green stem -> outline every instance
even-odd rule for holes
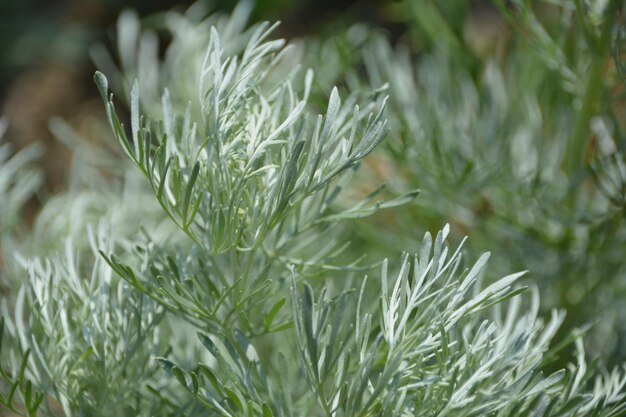
[[[588,76],[581,107],[577,116],[571,141],[566,151],[566,158],[565,165],[566,171],[570,174],[580,169],[584,164],[585,148],[590,129],[590,121],[597,112],[598,103],[602,90],[605,61],[607,55],[611,31],[620,1],[613,0],[605,12],[605,21],[603,22],[600,35],[596,38],[592,36],[590,31],[585,31],[587,43],[592,56],[592,61]],[[582,27],[584,28],[584,19],[582,7],[577,7]]]

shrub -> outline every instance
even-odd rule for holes
[[[200,20],[192,8],[187,14],[168,13],[163,20],[172,40],[161,61],[154,32],[140,32],[139,20],[128,12],[121,17],[119,30],[121,71],[110,67],[112,87],[128,97],[130,130],[120,120],[105,74],[95,74],[110,126],[126,161],[100,148],[88,152],[114,160],[102,179],[49,201],[35,224],[30,241],[13,240],[3,248],[3,275],[19,289],[4,301],[0,337],[4,406],[20,415],[110,416],[287,415],[365,416],[370,415],[467,416],[617,416],[626,413],[624,371],[607,372],[586,363],[581,330],[554,341],[565,314],[557,309],[546,317],[540,314],[539,289],[522,285],[520,272],[485,283],[486,254],[466,262],[462,244],[453,249],[446,243],[451,230],[447,224],[434,237],[428,232],[412,253],[398,254],[399,262],[367,262],[347,240],[373,214],[411,204],[418,190],[393,188],[395,195],[382,202],[383,187],[359,185],[360,163],[384,140],[387,114],[406,131],[415,116],[398,108],[403,98],[393,83],[391,105],[381,89],[363,87],[346,94],[333,87],[321,109],[313,98],[314,71],[298,68],[283,40],[270,40],[274,26],[263,24],[245,28],[249,5],[243,2],[230,18],[214,15]],[[19,153],[0,170],[1,189],[15,214],[29,189],[10,166],[23,171]],[[553,372],[547,370],[573,343],[576,362]],[[59,136],[72,134],[58,119],[51,126]],[[359,195],[354,188],[368,189],[369,194]]]

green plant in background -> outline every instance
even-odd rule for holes
[[[420,187],[423,196],[401,214],[394,228],[401,234],[407,221],[427,230],[449,221],[460,234],[471,234],[475,256],[485,250],[496,251],[493,278],[512,270],[527,269],[540,287],[545,307],[562,307],[568,310],[563,334],[589,323],[591,316],[597,323],[589,340],[591,350],[618,363],[624,359],[623,304],[626,272],[622,257],[626,234],[623,219],[624,172],[623,75],[620,64],[623,48],[622,2],[563,2],[553,4],[520,2],[498,5],[501,15],[492,16],[499,31],[492,44],[476,49],[468,35],[480,21],[480,12],[470,10],[464,2],[401,2],[398,6],[402,15],[411,17],[412,36],[430,48],[416,56],[404,43],[394,48],[382,35],[373,35],[362,50],[367,76],[358,83],[350,76],[350,84],[362,88],[386,87],[390,97],[388,114],[390,133],[381,159],[403,167],[390,183],[391,188]],[[353,229],[366,245],[379,235],[381,224]],[[399,250],[407,241],[395,234],[384,243]],[[419,4],[439,18],[425,19]],[[382,224],[384,228],[394,227],[393,219]],[[378,177],[375,164],[368,177]],[[438,42],[439,33],[446,33],[445,41]]]
[[[39,146],[32,146],[12,155],[9,144],[3,143],[0,146],[0,194],[2,198],[0,202],[0,242],[3,247],[12,245],[4,240],[14,238],[20,227],[21,220],[20,214],[27,201],[35,192],[41,182],[41,174],[31,164],[42,154]],[[0,118],[0,140],[4,134],[8,123],[5,118]],[[2,259],[5,255],[0,255],[0,266],[3,262]]]
[[[98,168],[76,163],[70,191],[47,202],[34,227],[32,241],[12,241],[10,263],[2,266],[2,274],[22,286],[3,301],[0,400],[12,412],[22,415],[86,416],[618,416],[626,414],[625,372],[587,365],[580,331],[555,338],[565,314],[556,310],[542,319],[539,291],[518,284],[523,272],[485,283],[487,254],[465,262],[461,244],[452,250],[447,243],[450,227],[446,225],[434,238],[426,232],[414,255],[403,253],[396,268],[385,259],[376,239],[391,240],[367,217],[382,212],[406,213],[418,193],[406,185],[411,177],[392,181],[391,190],[397,197],[380,202],[384,187],[360,185],[369,171],[358,169],[384,138],[388,116],[392,126],[386,152],[399,164],[421,156],[409,138],[438,158],[405,167],[418,173],[430,193],[437,185],[443,194],[459,184],[459,175],[476,190],[493,181],[517,181],[510,192],[527,192],[526,172],[514,158],[526,158],[504,146],[452,140],[468,123],[497,135],[519,134],[519,126],[540,129],[532,118],[508,126],[509,112],[530,100],[535,90],[511,103],[501,95],[504,76],[494,64],[486,75],[494,106],[471,111],[479,95],[470,77],[460,83],[458,98],[449,82],[460,70],[447,67],[444,55],[434,55],[420,73],[426,77],[427,101],[409,101],[418,88],[408,60],[374,36],[372,59],[365,62],[373,86],[364,86],[351,68],[355,60],[316,83],[313,70],[299,68],[297,55],[281,40],[270,40],[273,27],[267,24],[245,27],[251,5],[242,3],[229,18],[215,14],[203,19],[197,5],[184,14],[166,13],[157,26],[141,31],[141,21],[127,12],[119,20],[120,70],[105,53],[94,54],[109,70],[112,88],[129,99],[128,129],[120,120],[109,91],[109,80],[99,71],[95,76],[109,124],[125,158],[82,141],[57,119],[50,124],[53,132],[76,152],[77,157],[108,161]],[[485,157],[485,161],[510,151],[510,157],[495,171],[467,161],[458,172],[458,162]],[[161,60],[155,31],[167,30],[172,39]],[[433,216],[445,199],[427,196],[430,205],[420,207],[426,216]],[[575,361],[561,370],[557,363],[564,349],[576,351]],[[346,91],[330,87],[329,79],[350,73]],[[496,274],[513,263],[501,250],[495,256]],[[345,42],[369,42],[355,27],[345,38]],[[411,239],[399,232],[391,251]],[[416,230],[420,226],[411,215],[403,227]],[[389,80],[390,102],[378,87]],[[441,143],[428,143],[430,131],[441,136]],[[442,123],[445,112],[454,115],[449,124]],[[448,209],[438,212],[460,222]]]

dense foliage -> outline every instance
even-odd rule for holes
[[[408,37],[395,46],[380,31],[356,25],[329,40],[319,37],[290,44],[274,38],[276,24],[247,25],[252,5],[243,1],[229,16],[206,14],[199,3],[183,13],[169,12],[146,24],[130,11],[119,17],[116,57],[99,48],[92,54],[101,69],[93,77],[104,104],[106,122],[99,139],[83,140],[61,119],[51,120],[50,130],[75,154],[69,190],[49,198],[30,227],[19,213],[42,181],[33,163],[40,153],[36,147],[11,155],[6,145],[0,149],[0,271],[4,283],[0,329],[0,401],[8,411],[25,416],[466,416],[617,416],[626,415],[626,372],[620,367],[608,371],[603,363],[623,361],[624,267],[624,170],[621,97],[615,91],[624,81],[620,54],[622,3],[554,2],[557,23],[542,22],[527,3],[499,4],[499,16],[520,31],[502,55],[464,47],[452,22],[464,7],[398,2],[396,13],[412,20]],[[584,343],[594,355],[605,355],[590,364]]]

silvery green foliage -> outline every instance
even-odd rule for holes
[[[260,244],[282,223],[289,222],[296,229],[306,229],[323,221],[335,179],[370,153],[382,138],[385,122],[382,116],[384,105],[374,101],[361,108],[357,105],[355,96],[350,96],[343,105],[336,89],[331,92],[325,116],[313,117],[306,105],[314,74],[307,72],[302,86],[293,85],[295,73],[277,74],[274,70],[286,52],[282,41],[266,40],[273,28],[261,25],[246,33],[247,45],[241,50],[222,45],[217,30],[211,28],[204,51],[197,46],[197,35],[183,43],[189,35],[177,27],[173,35],[179,42],[172,43],[166,55],[174,62],[185,61],[185,65],[176,65],[177,71],[169,75],[179,83],[185,80],[187,85],[174,85],[162,95],[162,114],[159,121],[143,120],[140,115],[139,83],[134,83],[131,92],[131,122],[132,140],[128,139],[120,125],[108,95],[107,79],[98,72],[96,80],[107,105],[107,111],[116,135],[126,152],[148,178],[158,200],[170,218],[198,244],[213,254],[219,254],[237,247],[250,249]],[[287,233],[271,236],[279,244]],[[356,213],[345,213],[349,218]]]
[[[297,289],[302,269],[294,269],[291,289],[292,319],[296,328],[285,344],[282,338],[291,321],[289,313],[283,310],[285,285],[269,282],[266,268],[238,268],[259,262],[251,255],[229,245],[211,256],[210,246],[191,236],[198,246],[192,252],[169,255],[151,241],[144,262],[148,269],[134,268],[110,257],[113,268],[137,288],[155,296],[171,310],[188,315],[202,330],[198,337],[211,355],[211,364],[200,362],[196,367],[180,366],[168,358],[160,358],[160,365],[216,415],[360,415],[373,414],[478,415],[491,411],[496,415],[587,415],[595,406],[608,416],[619,411],[621,376],[611,378],[615,381],[594,396],[584,394],[585,368],[583,356],[572,370],[543,377],[540,368],[549,343],[563,317],[557,313],[545,326],[537,317],[537,299],[527,315],[519,314],[520,299],[514,298],[503,318],[490,316],[495,306],[520,292],[512,286],[519,274],[509,276],[481,291],[474,287],[486,257],[469,271],[460,271],[459,251],[447,260],[448,249],[443,246],[447,229],[437,239],[431,256],[431,240],[427,237],[418,260],[412,264],[404,257],[398,279],[388,287],[386,264],[379,289],[363,284],[358,297],[341,286],[332,290],[320,287],[321,295],[315,298],[313,288],[305,284],[302,296]],[[146,136],[149,130],[136,130],[133,148],[112,116],[112,124],[132,160],[150,177]],[[201,166],[186,170],[193,186],[181,182],[180,190],[192,190],[206,160],[200,160]],[[137,87],[131,89],[131,119],[139,126]],[[195,132],[189,125],[194,110],[192,105],[182,120],[181,132]],[[185,231],[184,209],[170,217]],[[372,299],[382,291],[381,309],[372,309]],[[259,266],[267,265],[267,254],[261,254]],[[159,199],[160,182],[151,181]],[[245,306],[256,306],[256,319]],[[294,359],[300,362],[300,371],[293,369]],[[253,283],[242,285],[234,276]],[[188,168],[199,160],[184,163]],[[250,152],[243,161],[255,157]],[[273,338],[258,339],[269,333]],[[273,274],[285,275],[278,268]],[[167,95],[163,107],[169,107]],[[263,234],[253,233],[253,239]]]
[[[424,197],[417,200],[415,215],[431,226],[450,220],[462,230],[472,230],[473,251],[495,251],[494,277],[512,270],[527,268],[540,285],[544,307],[567,307],[569,312],[564,324],[567,329],[587,324],[590,314],[602,316],[589,341],[593,353],[624,360],[623,291],[626,271],[621,249],[626,241],[623,212],[624,170],[624,127],[618,92],[623,82],[611,67],[610,38],[620,25],[615,19],[618,2],[581,2],[561,1],[554,10],[558,18],[543,24],[527,1],[501,5],[515,35],[502,46],[501,58],[482,61],[474,69],[458,57],[458,50],[442,47],[414,56],[403,45],[393,48],[383,36],[372,42],[363,55],[371,85],[388,85],[390,140],[386,141],[388,158],[407,167],[408,174],[391,184],[421,188]],[[476,58],[466,52],[468,61]]]
[[[406,49],[392,49],[387,41],[380,37],[370,46],[366,60],[373,85],[388,84],[394,110],[390,115],[397,134],[389,150],[393,158],[403,160],[412,172],[407,180],[418,184],[430,198],[420,201],[425,216],[439,216],[442,210],[464,227],[474,228],[489,215],[481,216],[481,210],[506,213],[512,223],[543,230],[544,234],[557,236],[563,229],[557,214],[543,209],[564,200],[567,190],[567,178],[558,170],[563,159],[561,146],[567,139],[569,116],[568,109],[555,106],[555,125],[545,126],[535,84],[518,85],[517,79],[531,76],[531,63],[518,62],[516,56],[504,68],[493,62],[487,63],[478,80],[447,56],[446,51],[436,51],[414,60]],[[543,135],[550,128],[550,140],[544,140]]]
[[[426,235],[417,255],[404,254],[395,278],[390,279],[386,260],[382,268],[380,283],[375,285],[363,279],[359,290],[330,294],[326,287],[318,293],[306,282],[301,292],[294,279],[291,289],[292,311],[296,333],[270,349],[262,342],[256,342],[239,333],[231,340],[214,335],[199,334],[200,340],[216,360],[215,365],[199,364],[188,372],[163,357],[161,365],[216,415],[316,415],[339,416],[381,415],[460,416],[616,416],[625,411],[623,389],[626,379],[622,371],[596,379],[593,394],[585,390],[590,377],[581,344],[578,342],[578,364],[546,376],[540,369],[551,354],[550,343],[564,316],[555,311],[547,323],[538,317],[538,293],[534,292],[529,308],[523,308],[516,281],[522,274],[510,275],[483,289],[478,283],[489,255],[484,255],[470,268],[462,268],[460,248],[451,253],[445,242],[447,227],[434,239]],[[299,362],[300,372],[290,373],[295,359]]]
[[[376,201],[376,191],[349,209],[338,210],[331,205],[360,161],[382,140],[384,100],[376,92],[360,107],[361,93],[350,94],[342,105],[337,88],[332,90],[322,113],[308,102],[313,81],[312,73],[295,71],[282,41],[270,41],[268,24],[245,30],[245,4],[229,19],[168,13],[164,19],[173,39],[162,63],[156,57],[155,35],[142,31],[133,14],[122,15],[119,32],[122,72],[114,72],[116,88],[130,94],[130,130],[124,129],[114,109],[105,76],[95,75],[114,135],[136,172],[122,176],[121,188],[75,193],[53,201],[37,223],[38,232],[53,240],[69,230],[65,251],[43,257],[25,257],[21,260],[25,281],[14,304],[4,308],[6,328],[2,360],[2,403],[23,415],[154,416],[364,416],[369,415],[614,417],[624,413],[623,371],[597,376],[587,364],[577,334],[577,362],[567,369],[544,375],[544,367],[558,352],[549,345],[564,316],[556,311],[547,322],[539,318],[538,295],[521,299],[518,273],[482,286],[487,254],[468,268],[462,260],[460,247],[452,252],[447,245],[448,226],[434,239],[427,233],[416,255],[404,254],[396,269],[384,260],[379,279],[363,278],[362,263],[340,259],[346,244],[335,226],[340,220],[359,218],[413,200],[414,191],[387,202]],[[71,220],[55,220],[54,211],[72,213]],[[56,134],[68,135],[62,126],[55,125]]]
[[[342,103],[337,89],[333,89],[324,115],[316,115],[307,102],[313,78],[312,70],[306,71],[301,83],[294,81],[299,71],[281,68],[290,60],[282,40],[267,40],[273,27],[264,23],[243,31],[245,18],[239,8],[226,25],[227,42],[205,21],[196,23],[174,13],[165,21],[176,22],[171,28],[173,40],[158,73],[176,80],[161,96],[159,112],[150,111],[156,106],[141,98],[139,80],[131,89],[131,139],[127,136],[114,110],[105,76],[97,72],[96,80],[106,105],[108,118],[122,148],[147,179],[163,211],[191,240],[192,248],[164,249],[160,241],[150,238],[140,256],[140,265],[120,261],[116,254],[107,258],[115,270],[133,285],[201,326],[224,332],[235,323],[248,335],[277,331],[288,323],[271,323],[281,299],[272,300],[273,293],[285,289],[285,284],[271,278],[289,262],[310,268],[336,268],[335,260],[346,246],[337,240],[331,226],[341,219],[363,217],[382,209],[408,202],[417,195],[413,191],[387,202],[376,201],[376,192],[345,211],[332,211],[331,206],[348,176],[382,139],[385,122],[382,116],[385,100],[375,97],[362,107],[357,104],[358,94],[352,94]],[[355,268],[357,263],[351,262],[341,267]],[[147,108],[147,116],[140,116],[141,108]]]
[[[146,296],[133,290],[127,283],[117,277],[97,250],[111,251],[114,245],[118,251],[130,254],[135,246],[132,241],[140,231],[139,224],[150,229],[153,236],[174,243],[180,240],[171,234],[174,230],[146,188],[140,187],[135,175],[126,174],[121,188],[110,187],[97,190],[73,191],[53,197],[45,205],[33,226],[33,236],[11,247],[11,262],[3,267],[2,275],[21,286],[16,296],[2,299],[4,345],[1,351],[3,379],[0,383],[3,403],[18,414],[33,415],[155,416],[165,415],[169,403],[177,402],[176,408],[190,409],[189,401],[177,399],[180,391],[155,370],[153,356],[165,353],[169,344],[162,341],[175,338],[184,343],[188,331],[174,317],[163,321],[163,308]],[[59,242],[64,242],[65,250],[59,250]]]
[[[74,166],[74,176],[91,175],[89,189],[77,188],[53,197],[46,202],[33,225],[32,235],[11,246],[11,261],[2,267],[2,276],[16,282],[17,294],[2,300],[5,342],[2,351],[3,376],[9,385],[0,384],[4,403],[19,414],[25,410],[20,405],[24,405],[30,415],[160,415],[167,411],[167,404],[176,401],[179,390],[154,370],[153,355],[166,353],[168,344],[162,341],[172,337],[185,341],[187,332],[174,317],[163,321],[163,308],[146,296],[135,291],[116,276],[97,250],[110,251],[114,247],[123,254],[130,254],[135,246],[133,242],[141,232],[141,228],[148,228],[154,237],[175,244],[181,240],[172,234],[177,229],[170,224],[139,175],[134,171],[128,171],[123,160],[96,148],[83,149],[95,145],[76,138],[71,144],[76,157],[85,152],[101,163],[108,159],[115,162],[103,173],[102,168]],[[190,406],[183,398],[176,406],[182,410]],[[115,180],[110,185],[102,181],[104,174]],[[169,398],[159,400],[155,393],[161,393]],[[71,137],[63,140],[70,143]]]
[[[16,344],[15,351],[9,351],[9,363],[18,364],[21,356],[26,357],[26,377],[44,394],[43,409],[53,413],[54,406],[47,397],[59,402],[64,415],[148,415],[149,405],[142,400],[146,393],[138,381],[149,381],[154,371],[151,358],[159,345],[159,334],[156,329],[164,310],[144,295],[133,291],[125,282],[114,277],[110,268],[94,249],[98,247],[108,247],[110,243],[98,239],[105,239],[103,232],[92,234],[92,251],[80,253],[87,259],[77,259],[78,254],[69,240],[64,255],[23,261],[28,281],[18,292],[13,320],[7,320],[6,329]],[[5,307],[4,317],[11,317]]]
[[[2,299],[2,328],[4,335],[0,389],[3,404],[20,415],[157,415],[162,405],[149,390],[163,391],[175,399],[177,390],[154,371],[153,356],[164,352],[167,346],[159,340],[164,336],[169,337],[172,321],[162,324],[163,309],[145,296],[133,291],[113,273],[96,249],[111,250],[113,243],[120,251],[127,252],[133,247],[131,240],[140,231],[139,224],[150,229],[154,236],[165,240],[175,230],[169,223],[134,171],[128,172],[123,161],[76,136],[57,120],[54,131],[70,146],[76,158],[86,154],[99,162],[88,167],[77,163],[72,172],[74,178],[90,176],[89,190],[75,181],[70,191],[55,196],[48,200],[36,218],[30,236],[23,236],[2,248],[8,255],[0,273],[4,282],[12,282],[17,290]],[[104,175],[117,180],[107,185]],[[113,163],[105,169],[101,164],[107,161]],[[149,402],[142,401],[148,395]]]

